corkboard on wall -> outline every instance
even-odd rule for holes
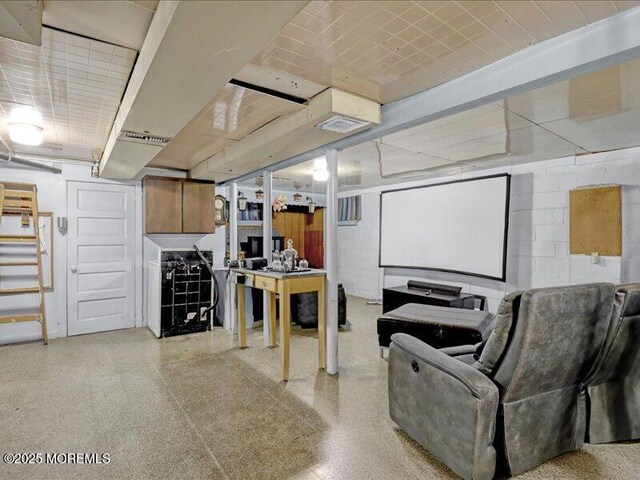
[[[570,191],[570,203],[569,208],[570,220],[570,254],[590,254],[595,251],[604,256],[622,256],[622,237],[621,188],[618,184],[613,186],[589,187],[581,188]]]

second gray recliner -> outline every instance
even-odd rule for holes
[[[504,297],[497,314],[494,329],[476,364],[471,365],[451,357],[408,335],[397,334],[392,337],[389,361],[389,400],[391,418],[404,430],[458,474],[467,479],[491,479],[495,473],[497,459],[502,459],[510,474],[518,474],[564,452],[580,448],[584,442],[586,419],[585,381],[603,347],[613,304],[615,286],[611,284],[593,284],[518,292]]]
[[[597,367],[595,375],[590,379],[588,391],[590,399],[590,419],[588,431],[588,443],[603,443],[639,439],[640,435],[640,284],[619,286],[617,290],[611,323],[601,361]]]

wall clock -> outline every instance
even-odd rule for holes
[[[216,195],[214,202],[215,212],[215,225],[225,225],[228,218],[227,203],[226,198],[221,195]]]

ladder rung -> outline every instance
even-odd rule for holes
[[[3,214],[27,214],[31,215],[33,214],[33,210],[29,208],[9,207],[5,206],[2,211]]]
[[[3,183],[5,187],[11,186],[13,187],[29,189],[29,191],[33,190],[35,188],[35,184],[20,182],[3,181],[2,183]]]
[[[0,235],[0,243],[25,243],[36,244],[36,235]]]
[[[41,321],[41,314],[24,314],[22,315],[10,315],[0,316],[0,323],[13,323],[33,321]]]
[[[29,191],[22,191],[9,189],[5,189],[4,194],[5,194],[5,198],[24,198],[33,199],[33,192]]]
[[[0,262],[0,267],[25,266],[37,266],[39,262],[35,261],[21,261],[19,262]]]
[[[38,293],[40,292],[40,288],[36,286],[37,287],[20,287],[16,288],[0,289],[0,295],[5,294],[15,294],[34,293]]]
[[[10,199],[5,195],[4,207],[2,208],[5,210],[18,208],[32,210],[33,208],[33,204],[32,200]]]

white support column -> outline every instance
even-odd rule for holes
[[[229,220],[230,256],[230,260],[237,260],[238,254],[238,186],[236,182],[232,182],[229,191]],[[229,325],[225,325],[225,328],[232,330],[233,334],[237,333],[237,315],[236,292],[235,283],[232,282],[232,274],[228,276],[227,289],[229,300],[227,304],[229,307]]]
[[[272,171],[265,170],[263,173],[263,189],[264,193],[263,202],[263,256],[271,263],[272,233],[272,217],[271,213],[272,191]],[[270,345],[270,325],[268,316],[269,314],[269,292],[263,291],[263,338],[265,346]]]
[[[326,192],[325,227],[324,231],[325,241],[325,268],[327,272],[326,291],[327,344],[327,374],[338,374],[338,257],[337,253],[338,197],[338,177],[337,173],[338,163],[338,150],[330,150],[326,152],[327,165],[329,176],[326,185]]]

